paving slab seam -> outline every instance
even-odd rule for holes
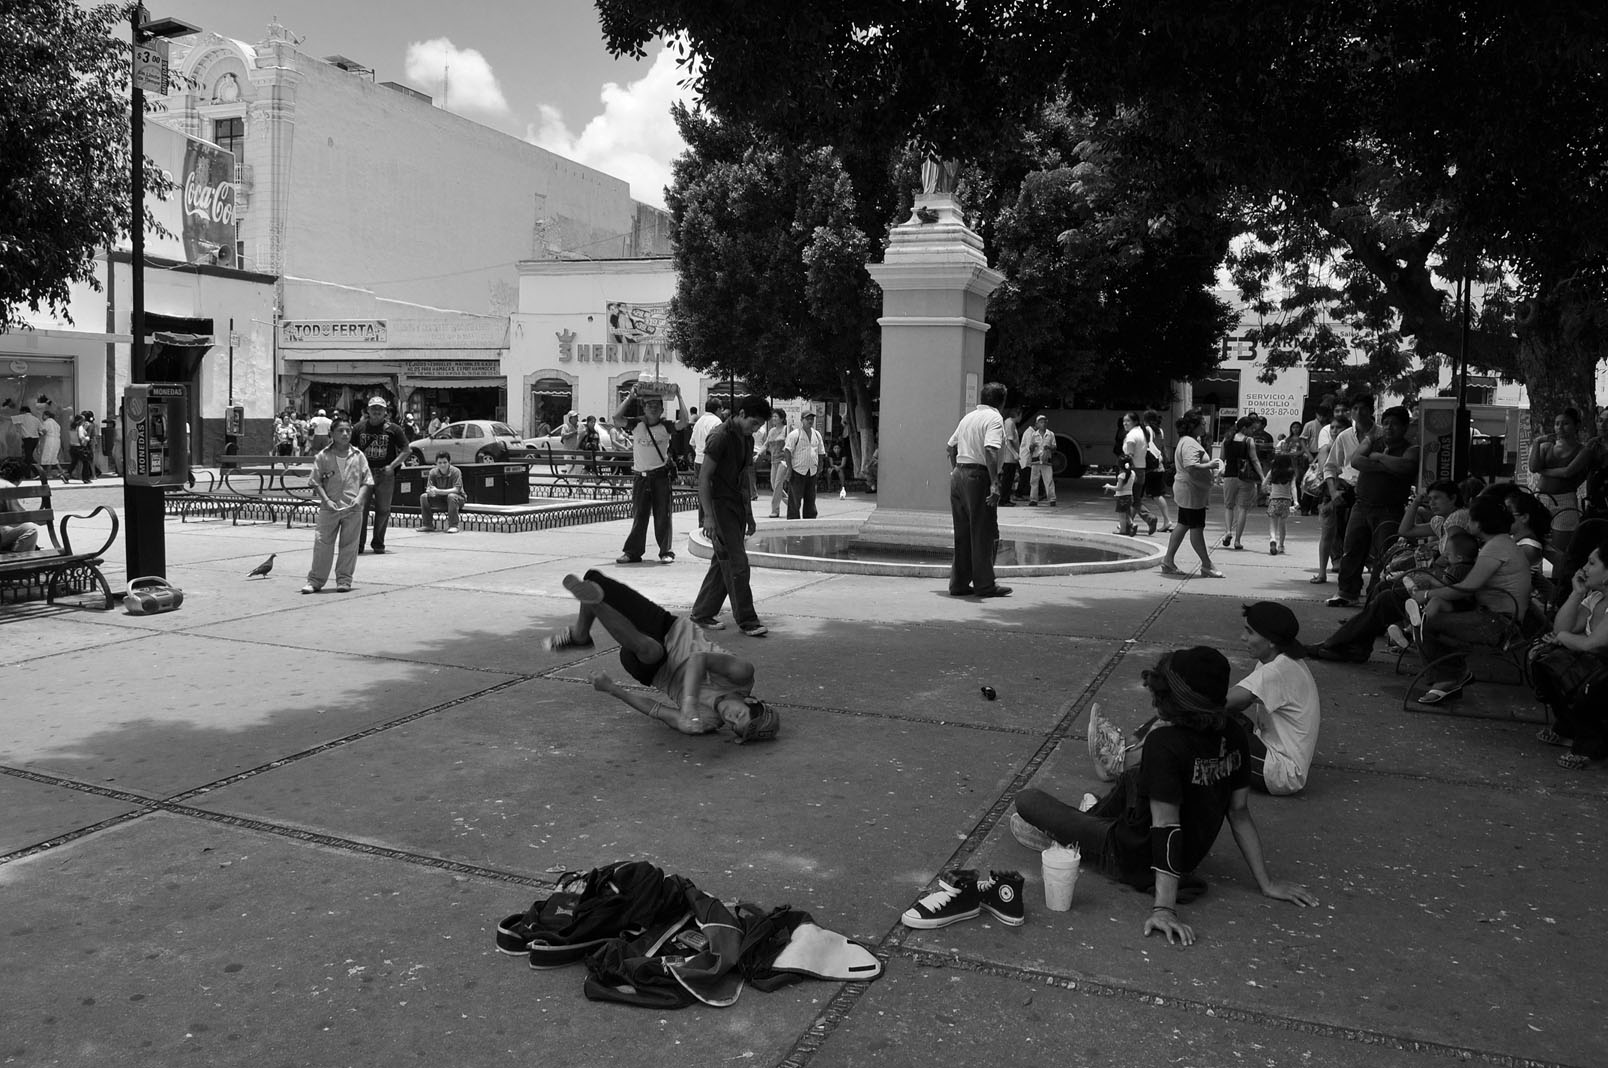
[[[476,691],[452,699],[317,745],[209,783],[171,795],[164,800],[164,804],[181,803],[210,792],[227,787],[269,771],[334,750],[398,727],[435,715],[471,701],[495,694],[517,685],[530,681],[530,676],[518,675]]]
[[[1382,1032],[1166,994],[1090,978],[1004,964],[959,955],[900,946],[894,952],[919,966],[953,969],[994,976],[1028,984],[1052,986],[1093,996],[1118,998],[1143,1005],[1180,1010],[1188,1014],[1253,1025],[1410,1053],[1420,1053],[1511,1068],[1587,1068],[1579,1065],[1390,1034]]]
[[[120,814],[28,846],[0,855],[0,865],[35,855],[144,816],[162,813],[233,826],[345,851],[398,860],[434,869],[473,875],[493,881],[552,890],[558,885],[552,880],[358,841],[256,818],[198,808],[170,799],[161,799],[10,766],[0,766],[0,772],[37,783],[94,795],[136,806],[135,810]]]
[[[1136,628],[1133,641],[1125,641],[1110,654],[1080,692],[1062,704],[1056,724],[995,801],[940,868],[940,872],[963,866],[964,860],[976,851],[1001,819],[1019,791],[1029,782],[1069,733],[1081,710],[1121,663],[1140,638],[1180,595],[1174,590]],[[825,1005],[795,1043],[794,1047],[778,1064],[787,1068],[805,1068],[862,997],[868,984],[850,983],[841,988]],[[896,922],[873,947],[873,952],[885,962],[894,951],[901,951],[909,930]]]
[[[522,873],[493,868],[341,837],[297,827],[230,813],[213,811],[182,804],[163,803],[160,810],[171,814],[289,839],[345,852],[399,861],[436,870],[472,876],[499,883],[518,885],[536,889],[557,890],[556,881]]]
[[[0,666],[7,667],[23,666],[35,661],[49,659],[67,654],[86,652],[86,650],[75,650],[70,649],[45,652],[15,660],[0,659]],[[96,652],[130,642],[144,640],[162,632],[156,631],[143,631],[118,639],[97,644],[91,652]]]

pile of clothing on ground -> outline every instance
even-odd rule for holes
[[[499,952],[527,957],[533,969],[552,969],[583,962],[588,973],[583,989],[586,998],[668,1010],[698,1004],[722,1007],[735,1004],[745,983],[766,992],[809,978],[838,981],[871,981],[882,975],[882,963],[864,944],[816,925],[810,914],[784,905],[769,909],[743,901],[729,906],[703,891],[684,876],[668,874],[648,862],[627,861],[562,876],[554,893],[498,923],[496,939]]]

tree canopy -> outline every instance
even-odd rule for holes
[[[1039,6],[1008,0],[794,4],[773,0],[598,0],[601,23],[611,48],[632,53],[658,35],[680,35],[690,75],[708,105],[787,139],[857,147],[907,137],[964,160],[981,161],[1016,142],[1038,108],[1059,94],[1108,118],[1124,111],[1141,117],[1111,147],[1161,166],[1182,167],[1234,223],[1252,230],[1268,254],[1236,265],[1248,281],[1258,265],[1299,283],[1304,255],[1349,303],[1338,316],[1396,320],[1373,350],[1387,369],[1405,354],[1433,357],[1455,350],[1461,331],[1449,298],[1453,279],[1466,271],[1479,278],[1490,312],[1472,341],[1477,362],[1521,373],[1541,406],[1589,399],[1593,372],[1605,349],[1602,309],[1608,304],[1608,150],[1601,116],[1608,112],[1608,15],[1583,0],[1520,6],[1501,0],[1308,3],[1304,0],[1169,0],[1137,6],[1080,1]]]
[[[21,325],[23,309],[66,315],[70,286],[76,282],[98,286],[94,258],[129,233],[130,197],[129,44],[112,33],[118,22],[128,19],[128,4],[105,4],[86,9],[70,0],[6,0],[0,26],[0,199],[0,332]],[[147,187],[155,193],[167,187],[158,168],[146,160]]]

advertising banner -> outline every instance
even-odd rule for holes
[[[146,254],[187,263],[236,267],[236,216],[237,204],[234,155],[213,144],[190,137],[148,120],[144,132],[144,151],[176,186],[165,199],[148,192],[145,205],[168,233],[161,234],[148,227],[145,238]]]
[[[608,342],[612,344],[644,344],[657,342],[662,343],[668,341],[668,320],[669,302],[644,303],[607,302]]]

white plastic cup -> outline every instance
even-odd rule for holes
[[[1080,850],[1076,846],[1066,847],[1056,845],[1043,851],[1041,855],[1042,873],[1046,907],[1051,911],[1064,912],[1070,909],[1081,860]]]

